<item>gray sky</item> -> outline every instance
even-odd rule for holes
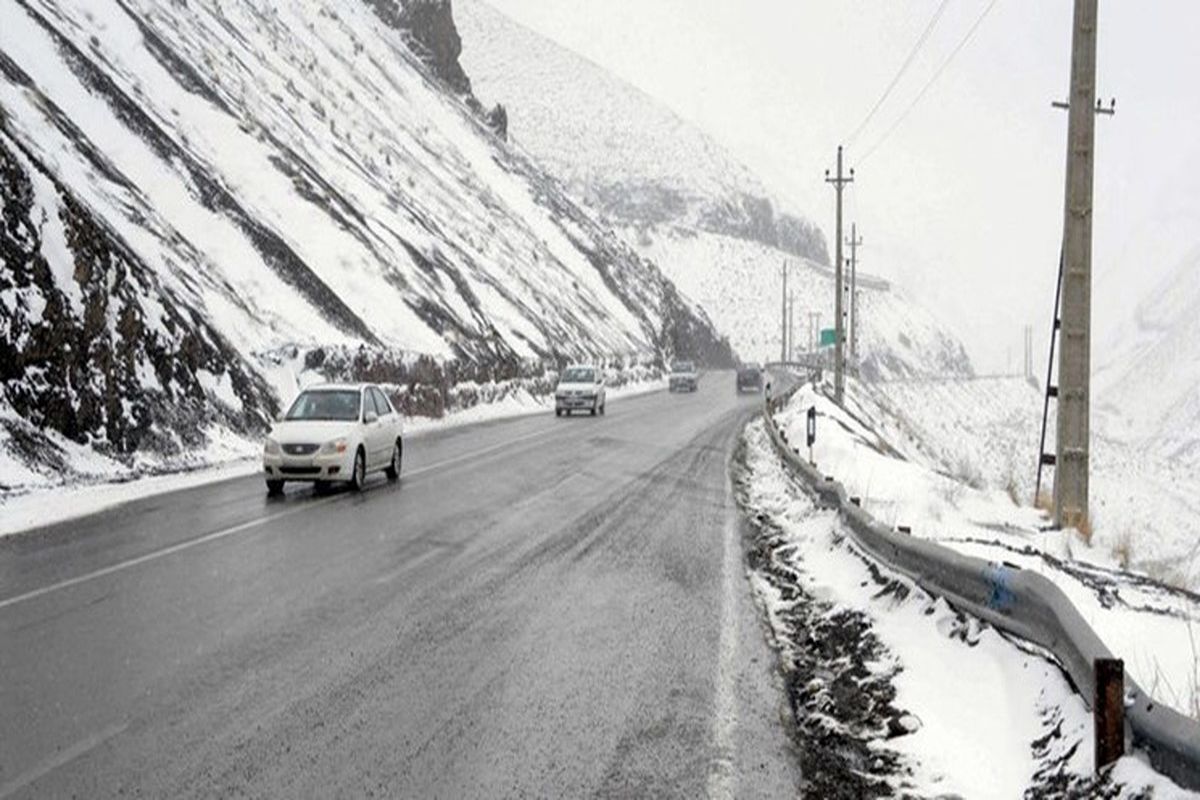
[[[848,153],[848,164],[857,167],[857,181],[848,193],[848,218],[856,218],[865,240],[862,268],[897,279],[938,306],[967,342],[982,371],[1020,364],[1021,325],[1036,324],[1042,362],[1061,235],[1066,116],[1049,102],[1065,98],[1068,83],[1071,5],[1067,0],[999,0],[968,45],[889,138],[865,160],[861,158],[898,118],[983,11],[990,0],[952,0],[911,67]],[[488,0],[511,17],[599,63],[697,123],[755,170],[780,196],[833,232],[833,190],[822,182],[824,170],[833,166],[835,149],[865,117],[934,13],[940,0],[894,2],[766,0]],[[1102,337],[1114,334],[1134,302],[1200,244],[1200,5],[1194,0],[1101,0],[1098,92],[1117,98],[1117,116],[1097,120],[1095,324]]]

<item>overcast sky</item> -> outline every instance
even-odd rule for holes
[[[1066,0],[998,0],[969,43],[890,137],[865,159],[992,0],[950,0],[912,66],[846,154],[858,178],[847,194],[847,219],[856,219],[864,239],[863,268],[899,280],[937,306],[964,338],[982,371],[1020,364],[1021,326],[1037,325],[1039,362],[1043,360],[1062,226],[1066,115],[1049,104],[1067,96],[1072,4]],[[833,239],[833,192],[823,181],[824,170],[833,166],[835,149],[863,121],[938,7],[940,0],[877,2],[768,0],[489,0],[511,17],[606,67],[699,125],[755,170],[789,204],[820,222]],[[1117,97],[1117,116],[1097,120],[1095,321],[1100,337],[1111,336],[1138,298],[1200,245],[1200,4],[1190,0],[1102,0],[1100,10],[1098,88],[1102,97]]]

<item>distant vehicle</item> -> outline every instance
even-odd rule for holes
[[[356,491],[363,487],[368,473],[382,470],[392,482],[400,477],[403,447],[401,416],[378,386],[367,384],[327,384],[311,387],[301,392],[284,416],[275,424],[264,444],[263,465],[268,494],[281,494],[286,481],[314,482],[320,488],[335,482],[347,483]]]
[[[743,366],[738,370],[736,380],[736,388],[738,393],[747,392],[761,392],[763,389],[763,374],[761,368],[753,364]]]
[[[672,363],[668,383],[670,392],[684,391],[693,392],[697,391],[698,387],[699,376],[694,362],[688,361],[677,361]]]
[[[588,410],[592,416],[605,414],[606,406],[606,389],[602,370],[591,365],[571,365],[564,370],[560,376],[555,392],[555,406],[556,416],[569,415],[576,410]]]

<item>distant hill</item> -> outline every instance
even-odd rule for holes
[[[812,222],[778,207],[756,177],[702,131],[644,93],[590,61],[511,20],[481,0],[456,0],[454,7],[463,46],[461,58],[482,100],[503,103],[508,110],[508,132],[566,185],[572,195],[619,225],[635,227],[674,225],[752,240],[819,263],[830,263],[824,234]]]
[[[756,361],[779,357],[781,263],[792,263],[796,342],[808,346],[808,311],[821,312],[823,327],[832,325],[834,288],[825,238],[816,225],[798,215],[781,212],[756,177],[705,134],[649,96],[599,66],[509,19],[482,0],[456,0],[455,11],[462,39],[461,58],[482,101],[505,104],[510,135],[550,170],[576,199],[599,212],[637,251],[654,262],[712,319],[742,357]],[[960,341],[908,295],[885,282],[864,276],[859,288],[862,316],[862,371],[864,376],[885,378],[927,374],[968,376],[973,370]]]
[[[1128,441],[1142,442],[1170,458],[1200,466],[1200,248],[1181,261],[1174,271],[1133,305],[1129,318],[1108,343],[1093,352],[1094,384],[1093,392],[1103,433]]]

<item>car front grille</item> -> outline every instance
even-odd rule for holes
[[[289,455],[296,455],[300,456],[313,454],[319,449],[319,445],[315,444],[282,444],[283,452]]]
[[[318,475],[321,471],[320,467],[291,467],[285,466],[280,468],[280,474],[294,476],[305,476]]]

